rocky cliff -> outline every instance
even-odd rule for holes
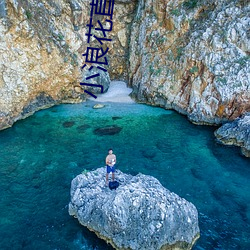
[[[71,201],[69,205],[69,214],[76,217],[81,224],[97,234],[97,236],[105,240],[109,243],[116,249],[144,250],[181,249],[191,249],[193,245],[199,236],[198,218],[198,214],[194,205],[163,187],[158,180],[150,176],[139,174],[136,176],[127,175],[119,171],[115,175],[121,185],[115,190],[111,190],[105,186],[105,168],[99,168],[97,170],[79,175],[73,179],[71,186]]]
[[[140,0],[133,24],[131,36],[130,57],[130,83],[134,89],[134,97],[141,102],[148,103],[176,110],[187,115],[191,121],[201,124],[210,124],[219,123],[224,120],[233,119],[245,112],[250,110],[250,48],[249,33],[250,19],[249,15],[250,7],[248,1],[220,0],[176,0],[159,0],[155,1],[149,0]]]
[[[106,67],[109,73],[102,73],[96,83],[104,85],[106,91],[111,79],[129,80],[130,84],[133,88],[133,95],[138,101],[176,110],[187,115],[192,122],[202,124],[218,124],[225,121],[232,120],[250,110],[250,49],[249,34],[250,18],[248,14],[250,10],[250,6],[247,0],[183,0],[159,0],[155,1],[147,0],[116,0],[113,21],[113,29],[108,36],[113,40],[105,44],[110,48],[107,55],[109,65]],[[88,46],[86,34],[89,21],[90,1],[82,0],[43,1],[39,0],[1,0],[0,8],[0,129],[10,126],[17,120],[31,114],[38,109],[63,102],[80,102],[85,100],[87,96],[79,84],[90,73],[80,69],[84,62],[82,55]],[[92,39],[91,46],[95,46],[97,42]]]
[[[88,71],[81,70],[81,66],[85,63],[82,55],[86,50],[87,46],[95,46],[96,43],[93,38],[88,45],[86,34],[90,16],[90,1],[80,0],[45,1],[39,0],[1,0],[0,5],[0,118],[0,129],[11,126],[15,121],[31,114],[38,109],[47,107],[62,102],[79,102],[85,100],[87,96],[79,84],[88,75]],[[113,28],[108,37],[113,40],[107,43],[109,50],[107,54],[108,64],[107,69],[109,73],[103,73],[97,80],[107,89],[110,79],[126,79],[128,74],[127,70],[128,66],[128,41],[127,37],[133,16],[135,5],[134,1],[125,0],[121,1],[116,1],[115,6],[113,20]],[[93,25],[96,24],[97,20],[93,20]],[[105,17],[98,18],[102,21]]]

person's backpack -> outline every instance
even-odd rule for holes
[[[113,182],[109,182],[109,187],[111,190],[115,189],[119,187],[119,182],[115,181],[111,181]]]

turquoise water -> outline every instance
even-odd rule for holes
[[[0,132],[0,187],[1,191],[0,214],[0,249],[61,249],[111,250],[112,248],[93,234],[78,224],[77,220],[69,216],[67,206],[70,198],[69,193],[71,180],[85,169],[91,170],[104,165],[104,161],[108,148],[113,147],[118,160],[118,168],[124,172],[135,174],[139,172],[156,177],[167,188],[190,201],[196,206],[199,212],[199,221],[201,232],[201,237],[194,248],[198,250],[207,249],[250,249],[250,181],[250,160],[241,156],[238,148],[222,146],[216,143],[213,134],[215,127],[196,126],[188,122],[186,118],[172,111],[167,111],[159,108],[136,104],[108,104],[104,109],[92,110],[93,102],[89,102],[81,104],[56,106],[36,113],[27,119],[18,122],[11,128]],[[116,126],[121,128],[119,133],[112,135],[101,135],[95,133],[96,129],[106,126]]]

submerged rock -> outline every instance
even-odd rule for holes
[[[112,120],[118,120],[123,118],[118,116],[114,116],[113,115]]]
[[[67,121],[63,123],[63,127],[66,128],[72,127],[75,123],[74,121]]]
[[[122,129],[121,127],[114,125],[110,126],[108,126],[100,128],[98,128],[94,130],[94,134],[99,135],[111,135],[118,134]]]
[[[231,123],[227,123],[222,126],[217,130],[215,131],[215,135],[218,139],[221,142],[228,145],[236,145],[241,147],[241,151],[245,156],[250,157],[250,112],[245,114],[242,118],[238,118],[232,122]]]
[[[155,157],[157,153],[154,149],[143,149],[145,150],[141,150],[142,155],[145,157],[149,159],[151,159]]]
[[[87,129],[91,127],[89,124],[85,124],[81,125],[76,128],[79,133],[85,132]]]
[[[79,175],[71,181],[71,201],[69,205],[69,214],[77,218],[79,222],[90,230],[95,232],[97,236],[109,243],[116,249],[146,250],[171,249],[191,249],[193,245],[199,236],[198,215],[196,208],[193,204],[164,188],[156,178],[141,174],[133,176],[117,171],[116,177],[120,184],[119,189],[111,191],[105,184],[105,168],[100,168],[94,171]]]

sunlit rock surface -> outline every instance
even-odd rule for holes
[[[119,188],[111,191],[105,184],[105,168],[100,168],[94,171],[81,174],[74,179],[71,184],[71,201],[69,205],[69,214],[76,217],[81,224],[97,234],[101,238],[111,244],[116,249],[152,250],[165,249],[191,249],[194,243],[199,238],[198,215],[197,210],[193,204],[164,188],[156,178],[141,174],[134,176],[125,174],[118,170],[116,177],[120,184]]]
[[[87,27],[90,17],[90,1],[78,0],[47,1],[27,0],[2,0],[0,4],[0,115],[0,129],[11,126],[16,120],[21,119],[33,113],[37,110],[51,106],[58,103],[66,102],[71,103],[84,101],[89,96],[84,91],[85,87],[79,85],[86,77],[91,75],[96,70],[89,71],[90,65],[81,70],[81,66],[85,63],[85,59],[82,55],[88,46],[100,47],[99,43],[92,37],[90,43],[87,43]],[[102,84],[105,92],[109,86],[110,78],[125,80],[128,76],[128,37],[136,2],[123,0],[115,3],[112,31],[106,35],[113,41],[104,43],[109,49],[107,56],[108,63],[107,67],[108,73],[100,72],[100,77],[91,79],[87,83]],[[98,16],[105,28],[106,16]],[[93,21],[93,26],[98,27],[96,17]],[[96,93],[100,92],[100,88],[90,89]],[[101,31],[94,31],[97,36],[102,35]]]
[[[187,115],[191,121],[201,124],[206,123],[210,124],[219,123],[224,120],[234,119],[243,113],[250,110],[250,62],[249,58],[250,52],[249,30],[250,20],[249,14],[250,6],[246,1],[221,0],[213,1],[188,1],[177,0],[163,1],[139,0],[138,7],[134,20],[132,28],[130,47],[130,82],[134,89],[133,94],[139,101],[168,108],[172,108]]]

